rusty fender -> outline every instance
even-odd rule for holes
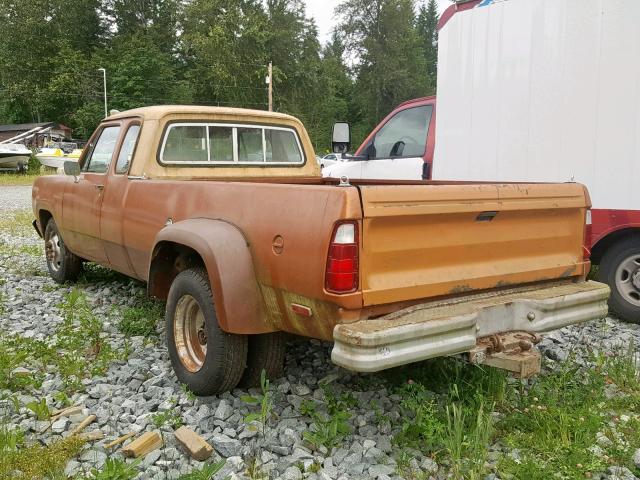
[[[266,320],[264,303],[255,274],[251,252],[247,240],[241,231],[233,224],[220,220],[198,218],[181,221],[167,226],[156,235],[149,273],[149,291],[154,292],[154,263],[163,244],[171,243],[175,245],[188,247],[196,252],[202,259],[206,268],[212,290],[218,322],[223,331],[239,334],[255,334],[276,331]]]

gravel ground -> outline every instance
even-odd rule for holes
[[[227,458],[225,466],[214,478],[246,478],[253,467],[272,478],[301,479],[401,478],[396,471],[397,457],[391,437],[399,431],[402,414],[399,396],[390,392],[380,376],[354,375],[330,364],[330,345],[314,341],[293,341],[287,354],[285,377],[272,381],[273,393],[272,421],[264,433],[245,422],[244,416],[257,409],[242,400],[245,395],[259,395],[258,391],[236,391],[209,398],[194,398],[178,384],[169,362],[161,326],[157,337],[132,337],[128,340],[117,330],[118,316],[114,311],[131,304],[144,293],[144,284],[130,280],[104,278],[97,274],[93,280],[79,287],[87,296],[94,315],[102,321],[107,341],[115,351],[130,350],[127,360],[113,360],[105,374],[82,380],[85,393],[76,393],[71,399],[74,405],[82,405],[98,419],[86,431],[102,430],[106,439],[94,443],[79,458],[68,462],[66,473],[76,474],[102,465],[111,453],[104,448],[105,443],[125,433],[155,430],[153,420],[159,414],[178,415],[184,423],[208,440],[215,448],[213,459]],[[5,297],[4,313],[0,313],[0,333],[16,333],[29,338],[45,340],[53,338],[63,318],[59,305],[73,287],[58,287],[46,275],[46,265],[42,255],[0,255],[0,277],[7,281],[0,289]],[[609,318],[583,326],[567,328],[547,336],[541,345],[544,355],[560,364],[575,346],[590,345],[599,351],[609,351],[633,339],[640,346],[640,327]],[[350,407],[350,434],[337,447],[313,449],[303,440],[303,432],[310,430],[312,420],[304,407],[311,401],[319,405],[328,400],[323,385],[327,385],[338,395],[351,391],[356,403]],[[142,459],[140,479],[176,478],[203,464],[187,457],[174,441],[172,425],[162,425],[165,446]],[[11,414],[11,422],[28,432],[28,437],[48,443],[68,435],[77,417],[63,418],[44,434],[39,433],[48,423],[38,421],[23,407],[19,412]],[[30,187],[1,187],[0,192],[0,219],[10,214],[9,210],[30,208]],[[448,468],[412,450],[410,464],[416,478],[448,478]],[[56,395],[63,387],[60,375],[50,370],[39,390],[32,395],[20,395],[21,405],[45,396],[50,405],[59,405]],[[12,232],[0,232],[0,244],[40,245],[36,236],[18,237]],[[609,472],[592,478],[636,478],[629,470],[622,475]],[[389,418],[389,423],[378,422],[372,405]],[[0,416],[9,413],[9,405],[0,403]],[[501,478],[491,473],[486,479]],[[503,448],[493,445],[492,451]]]
[[[0,186],[0,212],[14,210],[26,210],[31,208],[31,186]]]

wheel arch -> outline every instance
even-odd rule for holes
[[[631,227],[626,227],[610,232],[598,239],[598,240],[593,246],[591,250],[591,257],[592,263],[598,265],[606,251],[613,245],[630,237],[637,236],[640,240],[640,226],[635,226]]]
[[[253,266],[253,258],[246,238],[236,226],[222,220],[202,219],[189,219],[165,227],[157,235],[152,253],[148,278],[148,291],[151,296],[166,299],[173,279],[183,270],[197,266],[205,267],[214,298],[216,312],[221,329],[229,333],[246,334],[266,333],[276,331],[266,320],[265,307]]]
[[[39,224],[40,230],[44,237],[44,231],[45,229],[47,224],[52,217],[53,219],[53,215],[49,210],[45,209],[40,209],[38,212],[38,217],[37,219]]]

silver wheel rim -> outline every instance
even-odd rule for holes
[[[63,259],[62,250],[63,246],[59,236],[57,232],[53,232],[55,233],[50,234],[48,238],[45,243],[45,251],[48,265],[53,271],[58,272],[62,267],[62,257]]]
[[[195,298],[190,295],[184,295],[178,301],[176,305],[174,319],[174,342],[179,359],[185,368],[192,373],[198,372],[202,367],[206,358],[207,348],[207,340],[206,325],[203,311]]]
[[[626,301],[636,306],[640,306],[640,253],[637,253],[630,256],[621,262],[616,271],[615,281],[617,290]]]

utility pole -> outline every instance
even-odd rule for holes
[[[108,117],[107,96],[107,86],[106,73],[106,69],[104,68],[99,68],[98,71],[102,71],[103,75],[103,84],[104,100],[104,104],[105,118]]]
[[[268,76],[266,81],[268,84],[268,103],[269,107],[268,107],[270,112],[273,111],[273,77],[272,62],[269,62],[268,67]]]

